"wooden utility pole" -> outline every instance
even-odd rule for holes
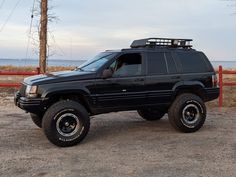
[[[39,63],[40,71],[41,73],[45,73],[46,72],[46,68],[47,62],[46,63],[47,57],[47,34],[48,16],[48,0],[41,0],[41,10],[40,27],[40,31],[39,38],[40,42]]]

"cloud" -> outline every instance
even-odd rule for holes
[[[87,0],[53,1],[49,4],[56,7],[52,10],[61,20],[57,23],[50,24],[50,28],[56,40],[56,43],[50,38],[51,49],[57,53],[53,58],[71,59],[85,58],[89,58],[96,53],[108,49],[127,48],[134,39],[149,37],[168,37],[193,38],[195,47],[200,50],[206,51],[211,58],[229,59],[236,58],[236,54],[234,44],[236,40],[235,30],[236,30],[235,16],[230,16],[230,11],[225,2],[214,0],[167,0],[128,0],[111,1],[109,0]],[[26,30],[29,24],[30,5],[23,1],[22,8],[18,10],[11,21],[11,25],[7,25],[7,30],[0,34],[0,41],[6,41],[5,47],[12,47],[12,50],[16,50],[15,55],[20,56],[19,49],[26,45],[24,41],[27,40]],[[1,55],[8,56],[10,55],[4,52]],[[11,36],[9,39],[5,36]]]

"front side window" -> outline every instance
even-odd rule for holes
[[[131,76],[138,76],[142,74],[142,58],[141,54],[135,53],[133,54],[125,54],[119,57],[110,67],[113,71],[113,77]]]

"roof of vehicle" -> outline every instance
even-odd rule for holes
[[[150,51],[163,52],[167,52],[171,50],[174,51],[195,51],[197,50],[193,49],[192,48],[191,42],[194,40],[190,39],[183,39],[165,38],[148,38],[144,39],[134,40],[130,47],[130,48],[123,49],[119,50],[108,50],[105,52],[133,52]]]

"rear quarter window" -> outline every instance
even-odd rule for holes
[[[204,58],[203,55],[199,52],[178,52],[177,54],[178,58],[183,70],[183,72],[189,73],[193,73],[208,72],[210,71],[209,65],[207,60],[205,56]]]

